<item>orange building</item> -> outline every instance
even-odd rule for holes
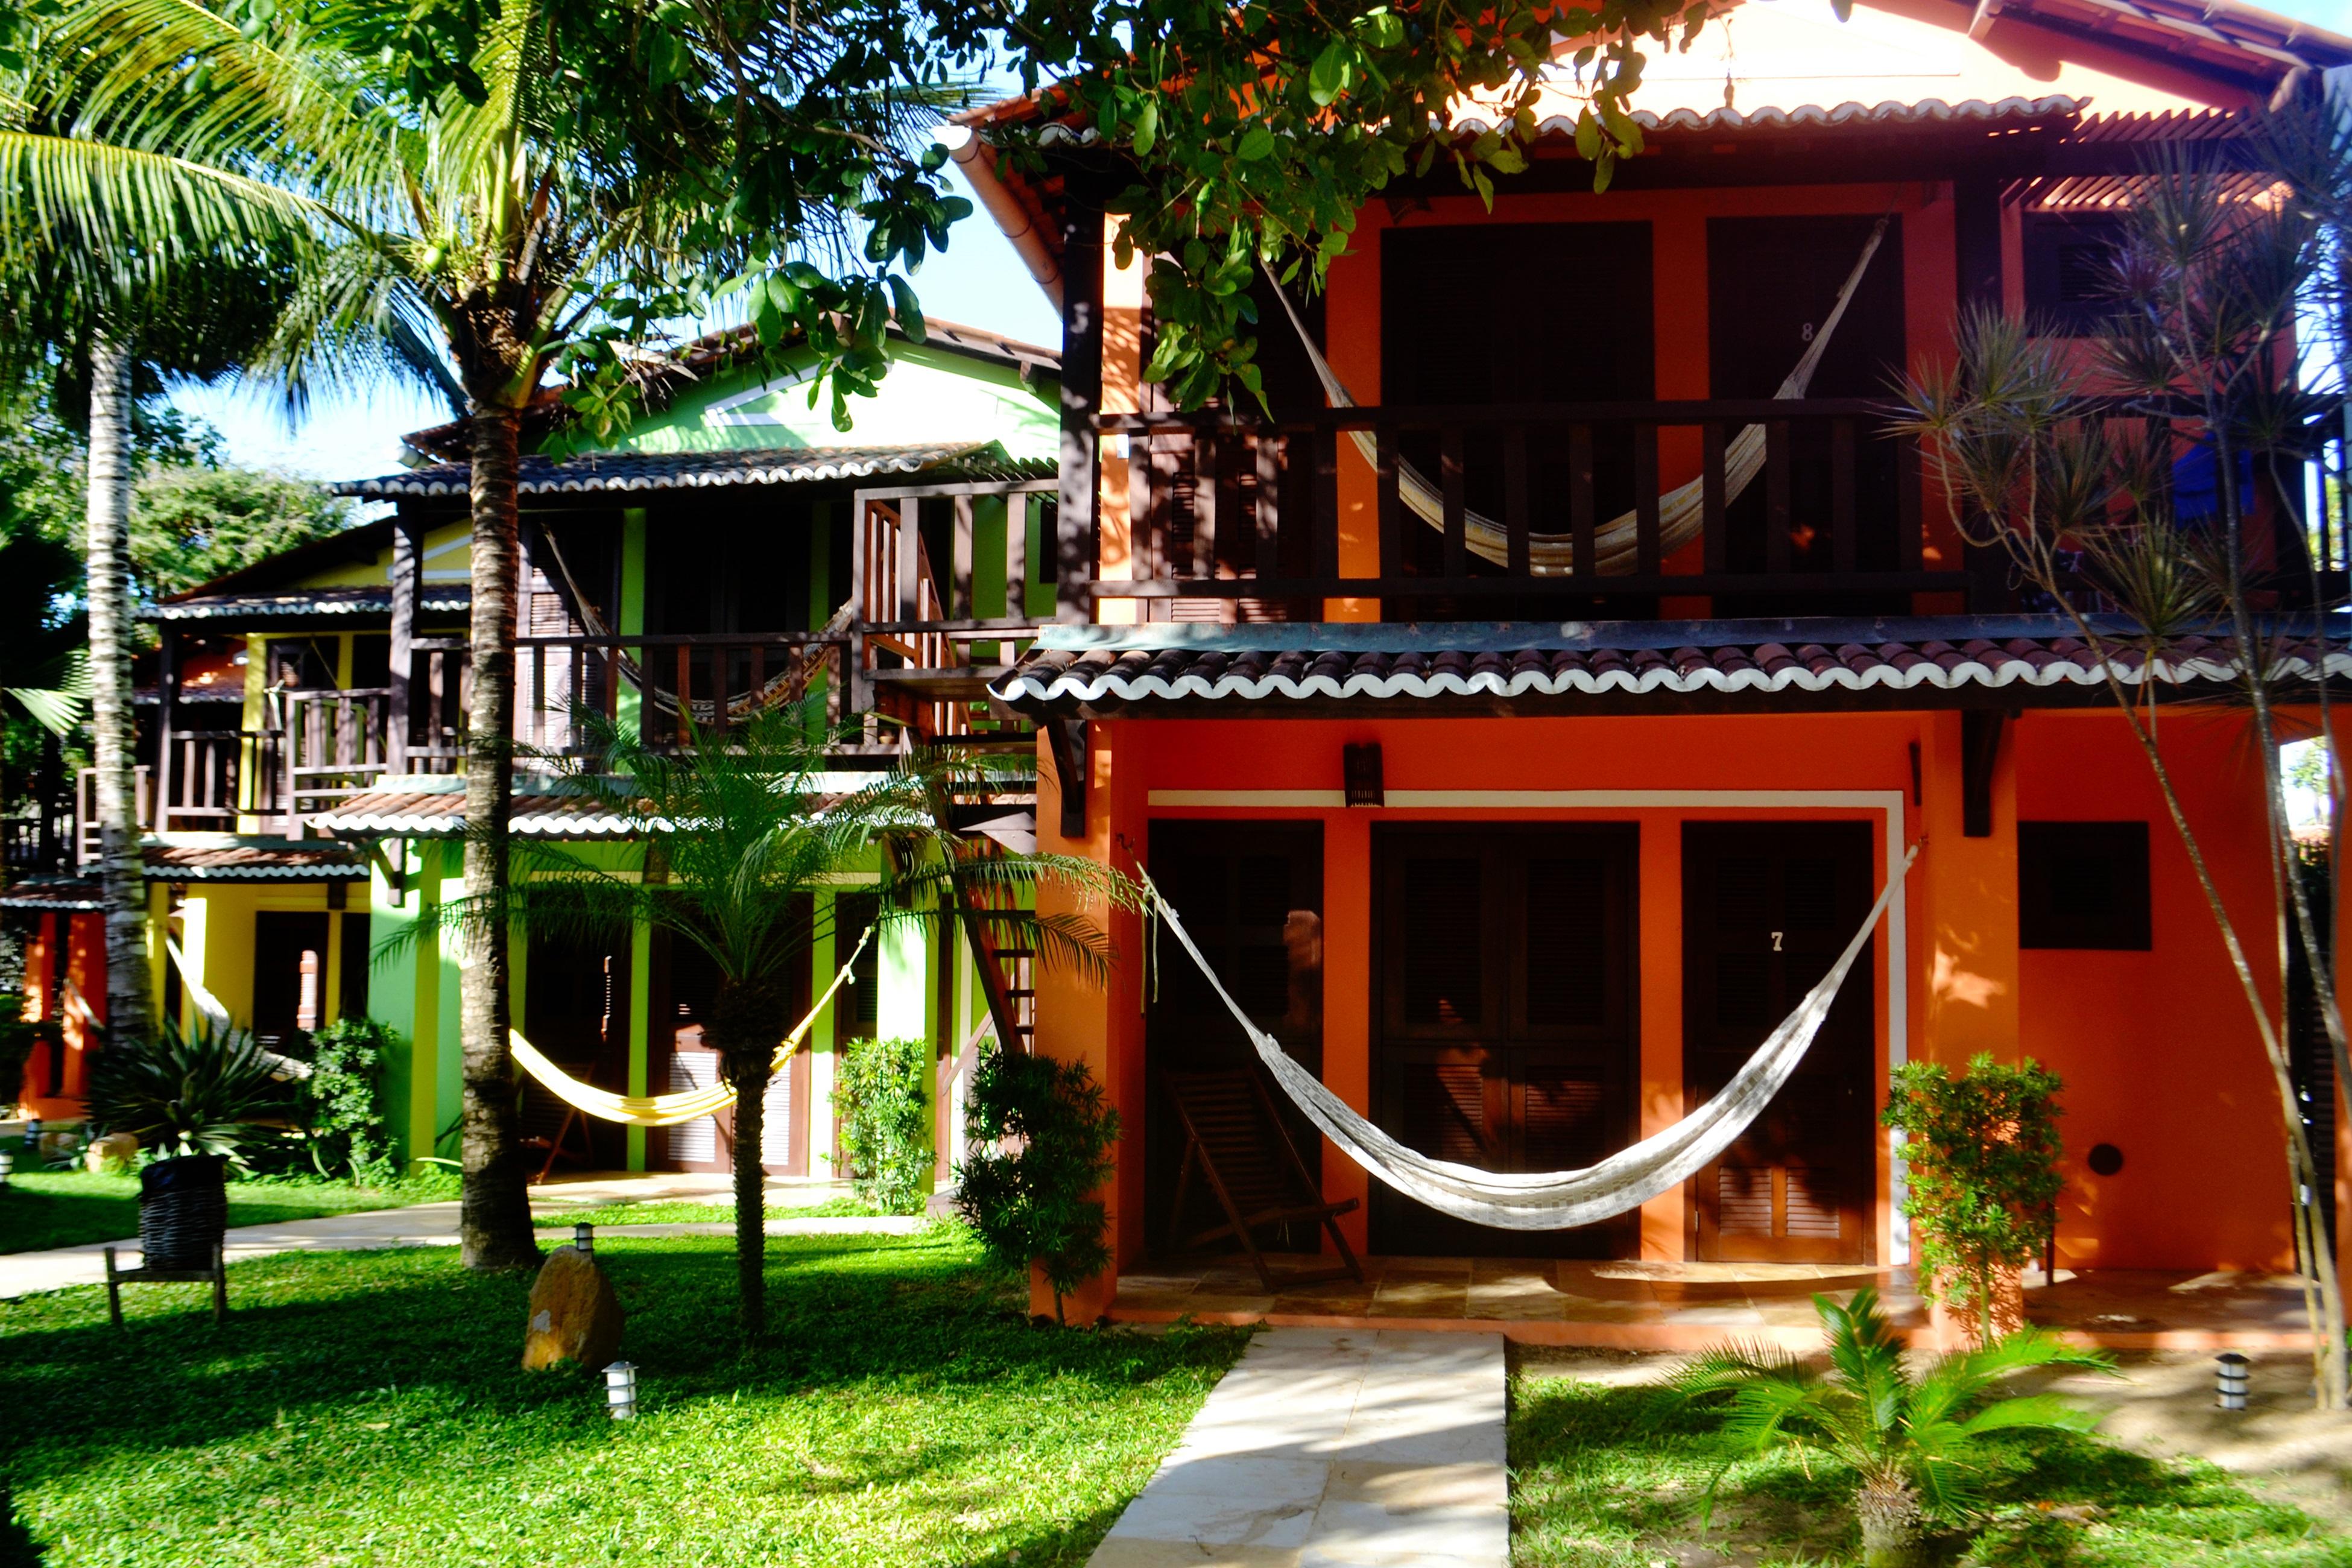
[[[982,112],[959,159],[1066,318],[1061,618],[989,690],[1040,727],[1039,845],[1150,871],[1250,1015],[1352,1107],[1423,1152],[1506,1171],[1577,1168],[1674,1123],[1719,1087],[1841,948],[1907,847],[1919,860],[1796,1078],[1740,1141],[1693,1180],[1620,1221],[1570,1232],[1499,1232],[1447,1218],[1384,1189],[1318,1139],[1325,1196],[1360,1199],[1341,1233],[1374,1253],[1903,1264],[1902,1167],[1876,1118],[1896,1063],[2034,1057],[2065,1078],[2066,1190],[2055,1247],[2065,1267],[2279,1269],[2293,1262],[2279,1099],[2246,1007],[2146,763],[2067,622],[2021,599],[2003,561],[1964,544],[1916,453],[1881,429],[1889,378],[1949,350],[1959,306],[1994,302],[2071,334],[2098,331],[2097,268],[2148,142],[2225,140],[2272,98],[2352,61],[2352,42],[2240,5],[2090,0],[1861,0],[1848,22],[1780,5],[1731,5],[1694,50],[1652,66],[1637,100],[1649,143],[1597,197],[1559,119],[1488,210],[1442,175],[1386,192],[1295,335],[1269,294],[1259,311],[1273,417],[1173,413],[1140,376],[1153,332],[1140,268],[1114,265],[1100,203],[1115,153],[1065,137],[1043,177],[1018,177],[988,155],[991,127],[1040,111],[1027,100]],[[1244,1036],[1180,962],[1123,964],[1108,989],[1041,980],[1038,1048],[1088,1061],[1127,1118],[1111,1204],[1118,1261],[1091,1306],[1176,1228],[1181,1142],[1160,1073],[1247,1058]],[[2240,921],[2267,932],[2271,896],[2257,761],[2224,670],[2179,647],[2156,688],[2163,748]],[[2336,1099],[2319,1059],[2309,1080],[2315,1130],[2334,1148]],[[1334,411],[1301,340],[1310,335],[1360,408]],[[1121,916],[1111,933],[1131,958],[1146,932]],[[2273,510],[2285,549],[2303,520]]]

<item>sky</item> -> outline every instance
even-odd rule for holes
[[[173,399],[183,410],[209,421],[220,431],[233,461],[323,480],[373,477],[399,468],[401,433],[446,421],[449,412],[436,398],[413,387],[387,385],[319,398],[299,424],[289,423],[277,401],[266,394],[201,387],[184,389]],[[1041,344],[1059,344],[1058,317],[1008,243],[981,211],[953,227],[949,252],[933,257],[914,280],[928,314]],[[2352,32],[2352,0],[2272,0],[2267,9],[2335,29]],[[972,194],[950,164],[958,192],[968,197]],[[1827,0],[1792,0],[1827,12]]]
[[[345,395],[320,396],[299,425],[289,425],[276,396],[261,391],[190,387],[175,393],[173,401],[181,410],[209,421],[222,435],[232,461],[321,480],[374,477],[400,468],[402,433],[446,422],[451,414],[436,395],[408,385],[383,385]],[[1059,345],[1059,318],[1008,242],[983,212],[953,226],[947,253],[934,253],[914,279],[927,314],[1050,347]],[[956,192],[971,199],[972,191],[950,163]]]

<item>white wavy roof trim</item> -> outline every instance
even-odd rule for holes
[[[334,832],[431,835],[454,834],[464,831],[466,820],[462,814],[380,813],[320,814],[310,819],[320,827]],[[516,815],[510,818],[509,831],[518,835],[553,837],[591,837],[630,834],[637,829],[635,820],[610,815]]]
[[[2061,660],[2039,668],[2011,658],[1998,671],[1975,659],[1949,668],[1924,662],[1906,671],[1883,663],[1866,670],[1786,668],[1769,674],[1758,668],[1624,671],[1535,671],[1373,675],[1360,672],[1340,679],[1326,675],[1202,678],[1146,674],[1133,679],[1113,673],[1089,678],[1061,674],[1046,680],[1019,674],[992,688],[992,694],[1006,701],[1208,699],[1415,698],[1632,693],[1759,692],[1937,689],[2089,686],[2104,683],[2101,672]],[[2152,671],[2162,683],[2236,680],[2240,672],[2235,661],[2193,658],[2179,661],[2159,659],[2143,669],[2118,668],[2117,677],[2126,686],[2142,685]],[[2315,672],[2307,657],[2280,660],[2273,672],[2280,677],[2310,678]],[[2331,652],[2326,659],[2327,676],[2352,677],[2352,652]]]
[[[936,454],[910,454],[885,458],[866,458],[822,463],[783,463],[738,466],[719,469],[644,474],[592,473],[518,481],[517,494],[528,495],[651,490],[776,483],[809,482],[871,477],[881,474],[912,474],[938,460]],[[469,492],[465,481],[410,479],[389,477],[363,482],[368,498],[460,496]]]

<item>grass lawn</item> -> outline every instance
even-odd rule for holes
[[[55,1568],[260,1564],[551,1568],[576,1565],[977,1564],[1078,1568],[1245,1342],[1243,1331],[1055,1331],[1031,1327],[1017,1296],[958,1229],[940,1227],[915,1237],[778,1238],[768,1246],[772,1345],[746,1358],[731,1345],[733,1258],[724,1237],[617,1240],[598,1249],[630,1316],[623,1353],[639,1366],[641,1419],[620,1425],[603,1416],[602,1379],[583,1371],[518,1371],[530,1279],[467,1275],[449,1248],[268,1257],[233,1267],[229,1323],[212,1329],[196,1287],[154,1286],[124,1292],[129,1332],[108,1329],[102,1291],[88,1288],[0,1304],[15,1419],[0,1423],[0,1474]]]
[[[1716,1417],[1678,1408],[1656,1389],[1551,1377],[1514,1378],[1510,1436],[1516,1568],[1650,1568],[1661,1563],[1719,1562],[1707,1547],[1758,1566],[1851,1564],[1860,1559],[1847,1475],[1815,1459],[1809,1473],[1792,1455],[1741,1459],[1723,1474],[1709,1530],[1700,1529],[1706,1489],[1731,1451],[1716,1437]],[[2093,1439],[2020,1435],[1993,1453],[1986,1479],[1992,1516],[1972,1539],[1955,1536],[1945,1559],[1983,1568],[2340,1568],[2352,1563],[2352,1545],[2294,1509],[2259,1500],[2210,1465],[2169,1463]]]
[[[26,1171],[21,1160],[6,1188],[0,1190],[0,1255],[136,1237],[139,1181],[135,1175],[100,1175],[82,1171]],[[386,1188],[355,1187],[347,1183],[311,1179],[233,1180],[226,1190],[230,1226],[277,1223],[456,1198],[455,1180],[427,1178]]]
[[[732,1223],[735,1214],[731,1204],[676,1200],[618,1201],[592,1208],[541,1214],[535,1217],[538,1226],[567,1228],[583,1221],[603,1226],[698,1223]],[[814,1205],[790,1207],[769,1205],[764,1218],[871,1217],[877,1211],[853,1199],[840,1196]]]

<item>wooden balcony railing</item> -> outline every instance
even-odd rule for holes
[[[1229,414],[1102,416],[1097,428],[1124,441],[1129,461],[1131,576],[1093,584],[1097,597],[1147,600],[1150,619],[1319,619],[1324,598],[1380,598],[1396,614],[1484,619],[1590,604],[1611,615],[1650,616],[1663,598],[1704,595],[1722,602],[1714,613],[1789,613],[1802,600],[1845,611],[1920,591],[1969,591],[1980,582],[1957,563],[1927,561],[1919,467],[1914,443],[1887,437],[1883,408],[1864,400],[1816,399],[1328,410],[1262,421]],[[1352,466],[1370,481],[1375,563],[1342,568],[1342,470]],[[1679,469],[1696,477],[1670,487],[1665,476]]]
[[[1045,591],[1034,576],[1030,535],[1035,522],[1050,561],[1055,537],[1055,480],[900,486],[861,490],[856,495],[851,605],[856,612],[850,712],[875,715],[867,726],[877,739],[880,720],[897,720],[928,739],[1026,735],[1027,725],[992,714],[985,700],[985,686],[1024,649],[1043,618],[1030,608],[1033,596]]]
[[[719,743],[754,712],[796,705],[822,693],[828,728],[839,728],[853,639],[835,632],[534,637],[518,639],[516,740],[530,751],[576,755],[590,741],[579,721],[583,709],[634,732],[645,744],[664,749],[687,744],[691,737]]]

